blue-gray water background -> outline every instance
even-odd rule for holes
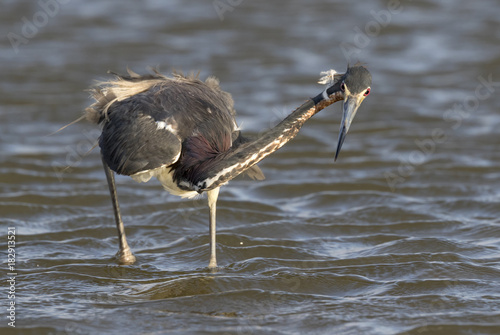
[[[500,325],[500,51],[500,6],[498,1],[235,1],[33,1],[5,0],[1,4],[0,207],[3,278],[7,277],[7,227],[16,227],[16,334],[500,334]],[[139,185],[127,177],[117,177],[119,195],[130,244],[139,260],[132,266],[118,266],[112,257],[118,249],[113,214],[98,149],[83,157],[98,138],[98,128],[83,121],[51,136],[46,135],[77,118],[91,101],[85,91],[96,79],[107,79],[106,70],[124,73],[127,66],[140,73],[155,65],[168,74],[172,69],[201,71],[199,76],[217,75],[223,88],[233,95],[242,129],[253,136],[275,124],[305,100],[323,90],[316,82],[321,71],[333,68],[340,71],[358,60],[365,63],[373,75],[372,93],[361,106],[337,163],[333,163],[340,118],[340,103],[326,109],[309,121],[293,141],[260,164],[268,179],[260,182],[237,178],[221,190],[218,211],[218,260],[221,268],[215,275],[206,270],[209,252],[207,199],[188,201],[166,194],[157,181]],[[0,333],[15,333],[7,324],[8,282],[1,281]]]

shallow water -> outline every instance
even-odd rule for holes
[[[112,1],[64,2],[44,9],[37,1],[5,1],[0,15],[3,34],[0,127],[0,209],[5,246],[9,227],[16,228],[16,333],[23,334],[404,334],[500,334],[500,101],[497,97],[500,89],[500,8],[495,1],[403,1],[397,9],[382,1],[356,4],[337,1],[219,1],[231,5],[219,16],[212,2],[150,1],[127,3]],[[217,75],[223,88],[233,94],[242,128],[252,136],[272,126],[308,98],[320,92],[319,72],[333,67],[340,71],[359,60],[367,64],[373,76],[372,93],[361,106],[337,162],[333,164],[340,114],[339,104],[321,112],[306,124],[295,140],[259,164],[267,178],[259,183],[239,177],[221,190],[218,205],[218,273],[207,271],[209,250],[207,199],[185,200],[166,194],[157,181],[141,185],[126,177],[117,177],[118,191],[129,242],[139,261],[132,266],[118,266],[112,257],[118,248],[111,204],[97,149],[85,156],[100,132],[84,121],[51,136],[46,135],[77,118],[91,101],[84,90],[96,79],[105,79],[107,70],[124,72],[127,65],[138,73],[158,64],[164,73],[174,69],[202,71],[200,76]],[[7,318],[8,298],[3,294],[0,333],[14,333]],[[8,39],[9,32],[25,38],[15,51]],[[4,272],[7,276],[7,253],[4,247]],[[26,21],[38,23],[30,32]]]

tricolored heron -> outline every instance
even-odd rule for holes
[[[360,65],[349,67],[343,75],[330,70],[320,83],[329,84],[321,93],[305,102],[276,126],[253,140],[242,136],[235,120],[232,95],[221,90],[218,80],[211,76],[204,82],[195,77],[178,74],[168,77],[156,72],[141,76],[129,70],[127,76],[118,75],[112,80],[100,83],[90,90],[96,102],[86,109],[86,118],[102,126],[102,133],[99,139],[102,160],[112,200],[119,238],[119,251],[117,255],[120,264],[131,264],[135,262],[135,257],[128,246],[116,192],[114,173],[130,176],[137,181],[146,182],[155,176],[167,191],[188,199],[206,191],[210,215],[210,255],[209,268],[216,268],[216,204],[220,187],[241,173],[246,173],[255,179],[263,179],[263,174],[255,164],[281,147],[294,137],[306,121],[321,110],[335,102],[343,100],[343,113],[335,158],[336,160],[356,112],[364,98],[370,93],[371,75],[367,69]]]

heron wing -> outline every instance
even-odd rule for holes
[[[216,157],[229,149],[231,145],[231,134],[235,128],[233,103],[231,95],[221,90],[217,79],[210,77],[204,82],[194,77],[186,77],[179,75],[169,78],[156,74],[152,76],[119,76],[117,80],[106,82],[92,91],[96,102],[86,110],[86,117],[93,122],[103,124],[103,130],[99,142],[104,159],[111,169],[120,174],[132,176],[161,167],[172,166],[176,171],[175,179],[179,182],[187,178],[184,174],[195,175],[201,173],[212,165]]]
[[[104,122],[102,133],[99,139],[99,143],[103,157],[110,168],[119,174],[130,175],[175,163],[179,157],[181,150],[181,141],[175,133],[173,126],[169,123],[168,113],[164,112],[163,118],[160,114],[156,120],[149,113],[151,106],[140,101],[140,97],[134,97],[120,102],[116,102],[108,109],[108,120]]]

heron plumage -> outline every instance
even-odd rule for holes
[[[222,90],[217,79],[211,76],[204,82],[193,75],[185,76],[176,72],[171,78],[155,72],[151,75],[141,76],[129,70],[129,76],[116,76],[113,80],[101,82],[91,90],[92,97],[97,101],[86,110],[87,119],[104,126],[99,141],[103,158],[110,168],[118,174],[131,176],[138,181],[147,181],[153,176],[157,177],[161,175],[167,190],[174,194],[183,195],[182,190],[189,193],[200,177],[210,170],[216,160],[233,146],[248,141],[240,135],[235,119],[234,103],[230,94]],[[249,170],[249,176],[263,180],[263,174],[257,166]],[[171,179],[181,190],[173,189]],[[172,173],[168,178],[164,175]]]

